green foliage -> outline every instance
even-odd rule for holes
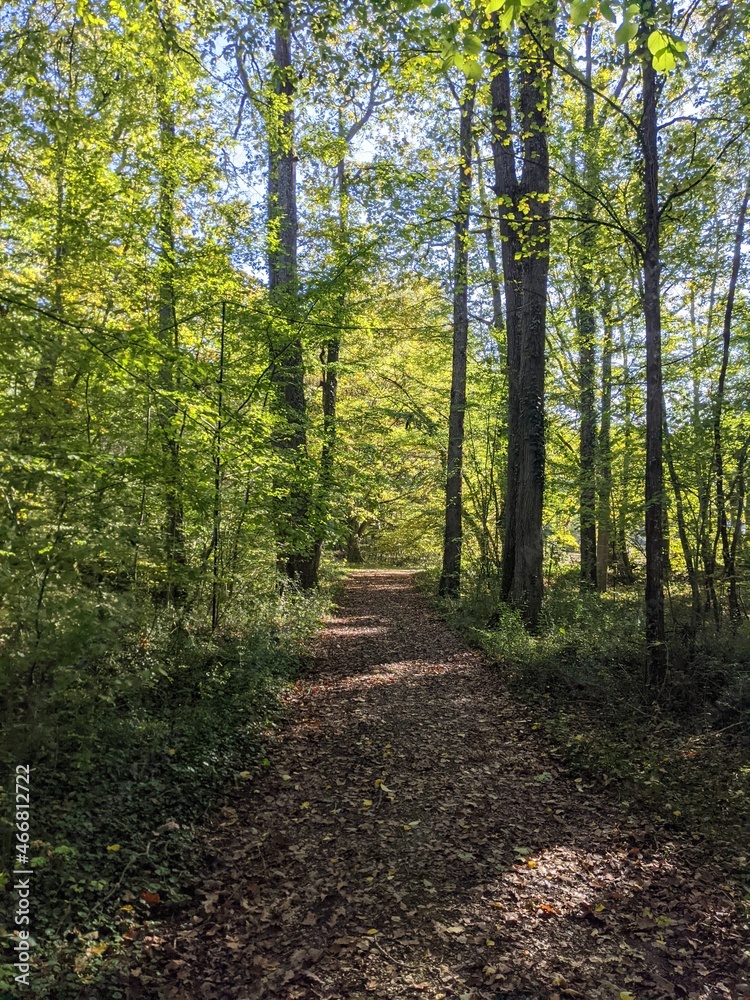
[[[54,688],[34,705],[33,722],[4,727],[0,758],[3,774],[10,774],[20,759],[31,763],[35,924],[38,946],[34,978],[40,996],[54,986],[59,997],[78,997],[82,990],[114,989],[118,981],[117,957],[129,934],[150,913],[141,893],[157,894],[166,906],[188,897],[203,859],[193,826],[218,804],[222,791],[264,760],[263,731],[278,712],[278,691],[293,677],[308,638],[318,626],[326,598],[290,590],[283,596],[260,594],[238,606],[219,632],[211,635],[204,622],[163,614],[155,617],[145,605],[128,626],[119,619],[117,643],[89,634],[59,652]],[[1,802],[3,855],[10,856],[12,829],[6,820],[12,803],[6,791]],[[11,718],[20,719],[18,704],[10,704]]]
[[[535,728],[545,729],[571,766],[591,780],[617,786],[621,797],[645,805],[661,826],[687,828],[705,836],[740,836],[748,821],[750,782],[746,744],[741,735],[750,720],[750,679],[747,656],[747,629],[734,637],[705,631],[695,654],[684,647],[684,624],[690,612],[686,595],[672,604],[677,617],[669,636],[671,666],[667,692],[656,709],[651,705],[643,681],[644,648],[641,595],[634,589],[615,590],[601,596],[580,591],[577,574],[560,575],[549,590],[538,635],[529,635],[519,614],[498,600],[492,586],[482,582],[460,603],[447,608],[448,618],[472,637],[495,661],[516,697],[526,704]]]

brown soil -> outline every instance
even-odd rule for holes
[[[742,937],[736,917],[740,895],[703,846],[658,832],[647,817],[632,815],[613,791],[589,787],[564,770],[506,692],[497,672],[432,613],[407,572],[352,572],[339,607],[317,642],[308,678],[297,683],[288,698],[286,718],[269,745],[270,766],[246,782],[204,834],[209,870],[194,907],[156,941],[155,962],[164,964],[163,995],[174,1000],[358,1000],[371,997],[463,1000],[582,997],[591,1000],[740,997]]]

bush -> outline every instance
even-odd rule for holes
[[[632,589],[615,589],[603,595],[580,591],[577,572],[560,576],[548,590],[537,635],[527,633],[519,613],[499,600],[497,582],[481,580],[461,602],[442,602],[445,615],[493,658],[513,693],[534,717],[536,728],[544,728],[572,767],[608,784],[615,781],[623,797],[643,802],[661,823],[740,838],[747,825],[750,787],[747,734],[750,721],[749,629],[704,632],[692,650],[686,645],[684,623],[688,616],[687,600],[678,594],[672,601],[669,682],[656,705],[644,685],[645,644],[642,594]]]
[[[117,997],[117,957],[124,942],[137,936],[141,922],[188,897],[201,859],[194,827],[232,781],[264,762],[263,730],[276,712],[279,690],[296,672],[305,642],[318,626],[326,598],[287,590],[282,598],[273,593],[237,601],[231,616],[214,635],[201,620],[174,614],[145,602],[112,634],[94,636],[88,643],[80,635],[59,650],[58,661],[44,665],[45,685],[10,688],[20,678],[18,669],[5,671],[5,698],[14,701],[15,727],[4,730],[0,753],[3,773],[11,774],[19,762],[32,764],[32,849],[35,951],[34,987],[44,998]],[[11,792],[1,792],[3,857],[12,856]],[[13,893],[3,893],[5,937],[11,936]],[[9,987],[14,969],[0,966],[0,987]]]

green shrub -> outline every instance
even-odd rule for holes
[[[150,601],[131,609],[129,620],[93,637],[67,635],[55,662],[46,663],[25,697],[9,684],[19,678],[19,670],[5,670],[5,695],[14,705],[15,726],[5,729],[0,746],[2,773],[10,776],[19,762],[32,764],[32,846],[35,952],[38,964],[32,977],[40,997],[117,997],[117,957],[129,928],[152,915],[141,894],[157,895],[162,906],[188,897],[201,862],[195,826],[238,776],[263,765],[263,730],[277,711],[279,691],[296,673],[305,642],[317,629],[328,598],[287,589],[283,596],[269,592],[238,600],[216,634],[200,618],[154,610]],[[3,857],[11,857],[10,782],[1,793]],[[13,893],[0,894],[6,938],[14,926],[9,911]]]

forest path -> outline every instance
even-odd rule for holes
[[[408,572],[361,571],[350,574],[337,612],[318,639],[309,677],[297,683],[289,696],[286,717],[269,749],[270,767],[243,787],[204,835],[211,867],[193,910],[167,932],[164,996],[181,1000],[364,1000],[371,997],[463,1000],[582,997],[588,1000],[618,1000],[622,991],[638,999],[736,997],[740,935],[732,926],[733,895],[694,846],[671,839],[560,768],[481,655],[471,650],[433,613]]]

